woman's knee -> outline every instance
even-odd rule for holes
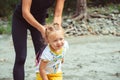
[[[16,59],[16,63],[20,65],[23,65],[25,63],[26,57],[20,57]]]

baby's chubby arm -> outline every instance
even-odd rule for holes
[[[42,78],[42,80],[48,80],[47,73],[46,75],[45,69],[48,62],[49,61],[43,60],[41,60],[40,66],[39,71],[40,69],[40,74]]]

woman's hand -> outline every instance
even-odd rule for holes
[[[43,25],[43,29],[40,31],[45,42],[44,44],[47,44],[47,41],[45,33],[46,29],[45,25],[44,27]]]

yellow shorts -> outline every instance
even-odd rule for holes
[[[55,74],[47,74],[49,80],[62,80],[62,73],[57,73]],[[36,80],[42,80],[42,79],[39,73],[36,73]]]

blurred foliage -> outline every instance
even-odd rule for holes
[[[110,7],[111,10],[116,9],[118,9],[120,13],[120,0],[87,0],[87,7],[90,8],[99,8],[106,7]],[[66,0],[64,10],[64,14],[67,14],[69,17],[69,15],[74,13],[76,9],[76,6],[77,2],[76,4],[77,0]],[[68,13],[69,13],[69,14],[68,15]]]
[[[8,23],[3,24],[0,22],[0,34],[4,34],[5,33],[10,34],[11,30],[11,15],[13,11],[14,10],[16,5],[20,0],[0,0],[0,20],[1,22],[1,19],[6,18],[8,18],[4,21],[7,22]],[[90,8],[98,8],[105,7],[109,7],[108,10],[111,11],[115,9],[117,9],[120,13],[120,0],[87,0],[87,7]],[[78,0],[65,0],[64,12],[63,15],[66,15],[67,13],[68,17],[71,13],[75,12],[77,1]],[[55,4],[54,3],[53,7],[48,10],[48,11],[50,14],[49,13],[49,18],[46,19],[47,23],[48,23],[52,22],[53,18],[53,14],[54,10],[53,8]],[[3,21],[5,20],[2,20]]]
[[[113,4],[120,4],[120,0],[87,0],[88,4],[88,6],[92,6],[103,7]]]
[[[10,15],[15,7],[15,6],[18,2],[20,0],[0,0],[0,17],[2,17]],[[91,7],[89,6],[95,6],[100,7],[108,5],[112,3],[113,4],[120,4],[120,0],[87,0],[87,6]],[[76,7],[76,1],[78,0],[65,0],[65,3],[64,12],[68,12],[72,10],[74,11]]]
[[[11,34],[11,29],[10,25],[5,24],[8,25],[6,27],[2,25],[1,27],[0,25],[0,34]]]
[[[0,17],[2,17],[10,15],[13,9],[18,1],[16,0],[0,0]]]
[[[0,34],[11,34],[11,21],[12,17],[11,19],[12,16],[8,16],[6,19],[6,17],[4,18],[0,18]]]

